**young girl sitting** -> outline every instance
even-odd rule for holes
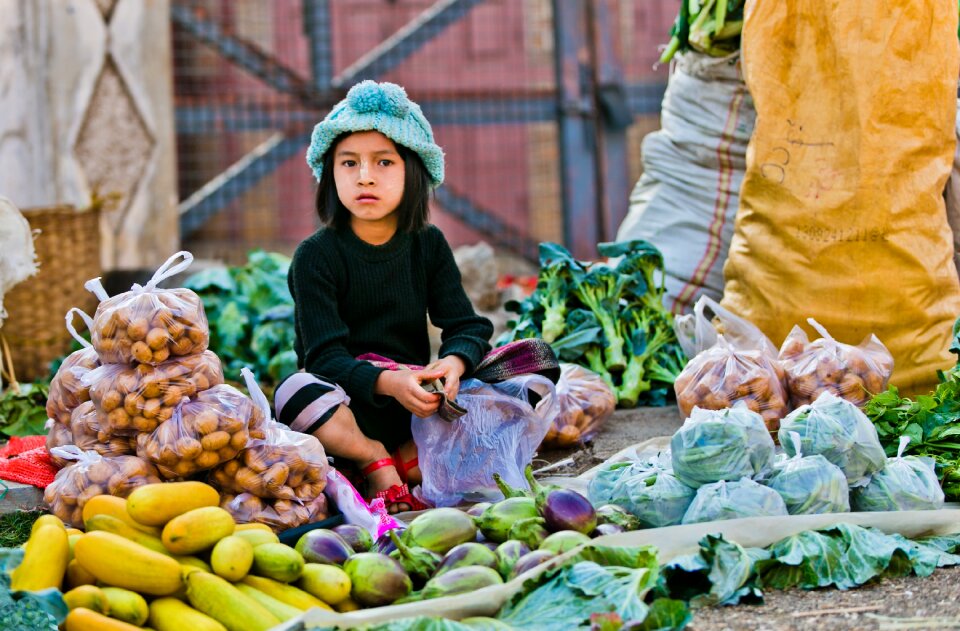
[[[399,85],[366,81],[356,85],[314,130],[306,158],[319,182],[315,206],[324,227],[301,243],[295,252],[287,281],[295,303],[296,350],[301,371],[279,385],[275,397],[278,418],[292,429],[317,436],[329,455],[352,462],[366,478],[371,495],[382,498],[391,512],[425,508],[410,492],[408,483],[420,483],[416,447],[411,439],[411,416],[425,418],[437,413],[443,397],[423,387],[440,378],[446,399],[455,400],[461,378],[469,376],[490,348],[491,321],[476,314],[461,285],[461,277],[450,248],[441,231],[428,223],[428,194],[444,180],[444,157],[422,112]],[[437,360],[431,363],[427,318],[443,331]],[[370,354],[423,369],[390,370],[358,357]]]

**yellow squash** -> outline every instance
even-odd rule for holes
[[[106,596],[109,602],[110,608],[108,615],[113,618],[141,627],[146,621],[149,614],[146,601],[141,595],[123,588],[113,587],[102,587],[102,591]]]
[[[141,628],[122,621],[111,618],[86,608],[80,607],[70,611],[65,620],[64,627],[65,631],[142,631]]]
[[[158,537],[161,529],[155,527],[142,524],[133,519],[128,512],[126,499],[109,495],[98,495],[89,499],[83,507],[82,515],[85,526],[90,518],[96,515],[109,515],[121,520],[139,531]],[[91,529],[87,525],[87,530]]]
[[[75,609],[79,607],[84,607],[91,610],[108,616],[110,612],[110,604],[107,595],[98,587],[89,584],[80,586],[70,590],[63,594],[63,599],[69,609]]]
[[[138,523],[151,526],[163,526],[171,519],[196,508],[218,506],[220,498],[218,492],[212,486],[196,481],[187,481],[183,482],[171,482],[145,485],[137,488],[127,497],[127,512]]]
[[[161,537],[163,545],[171,552],[175,554],[186,555],[193,554],[213,547],[216,542],[223,538],[232,534],[235,528],[235,523],[232,516],[224,509],[214,506],[192,509],[172,519],[164,526]]]
[[[249,575],[244,578],[242,582],[272,597],[298,609],[305,610],[315,607],[320,607],[330,611],[331,607],[312,595],[302,590],[287,584],[271,579],[258,576]]]
[[[96,514],[85,520],[85,525],[88,532],[97,531],[109,532],[118,535],[141,545],[151,550],[164,554],[169,553],[160,538],[137,529],[117,517],[105,514]]]
[[[15,590],[40,590],[52,587],[61,588],[69,558],[69,545],[68,536],[62,522],[57,525],[48,521],[35,530],[28,540],[22,562],[11,574],[10,589]]]
[[[235,587],[243,593],[255,600],[279,619],[283,622],[299,616],[303,612],[296,608],[272,597],[244,583],[236,583]]]
[[[75,545],[75,557],[82,567],[95,576],[99,581],[145,594],[162,596],[174,593],[182,584],[180,563],[169,556],[156,552],[117,535],[101,531],[86,533]]]
[[[245,539],[232,535],[223,538],[215,544],[210,557],[213,571],[218,575],[232,582],[240,581],[250,570],[254,557],[254,547]]]
[[[149,624],[157,631],[228,631],[221,623],[200,612],[181,601],[174,598],[165,597],[154,600],[149,606]]]
[[[191,605],[198,610],[220,622],[230,631],[266,631],[279,624],[280,620],[260,604],[245,594],[221,577],[201,571],[187,573],[185,578],[187,585],[187,596]]]

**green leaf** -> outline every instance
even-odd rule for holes
[[[0,395],[0,434],[7,436],[25,436],[46,434],[45,425],[48,418],[46,411],[46,403],[49,392],[48,384],[41,382],[20,384],[20,391],[16,392],[13,388],[9,388]]]
[[[212,267],[196,273],[190,276],[184,281],[183,286],[194,291],[199,294],[215,292],[232,293],[237,290],[237,286],[227,267]]]
[[[583,548],[569,560],[570,565],[582,561],[590,561],[602,566],[615,566],[633,569],[644,568],[654,572],[658,571],[657,549],[653,546],[646,545],[640,546],[608,546],[589,544]]]
[[[219,342],[226,347],[224,350],[228,351],[231,356],[236,356],[239,354],[238,349],[246,334],[246,328],[249,323],[249,318],[244,314],[240,310],[236,303],[230,303],[224,309],[217,320],[216,325]]]
[[[667,564],[663,569],[670,595],[688,600],[693,608],[725,604],[736,604],[743,598],[758,600],[762,596],[754,585],[754,558],[738,543],[725,541],[722,536],[707,535],[699,542],[700,550],[697,554],[681,557]]]
[[[786,589],[792,587],[811,589],[833,585],[843,589],[855,586],[844,567],[844,546],[841,540],[817,531],[804,531],[780,541],[771,546],[771,558],[756,564],[761,586],[777,589]]]
[[[691,621],[693,617],[684,601],[667,598],[658,598],[650,604],[647,616],[639,625],[633,624],[629,625],[630,631],[668,631],[684,629]]]

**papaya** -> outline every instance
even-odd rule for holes
[[[305,564],[303,556],[292,548],[281,543],[269,543],[258,546],[253,549],[253,562],[252,573],[286,583],[296,580],[302,573]]]
[[[79,607],[70,611],[65,619],[64,626],[65,631],[143,631],[141,628],[112,618],[83,607]]]
[[[232,534],[235,528],[235,522],[229,512],[217,506],[207,506],[188,511],[172,519],[164,526],[161,536],[162,543],[171,553],[185,555],[193,554],[213,547],[216,542],[223,538]]]
[[[302,574],[298,582],[300,588],[330,605],[336,606],[340,603],[349,598],[352,586],[350,578],[344,570],[333,565],[309,563],[304,566]]]
[[[331,611],[331,607],[311,594],[290,585],[268,578],[248,574],[241,582],[291,606],[304,611],[313,607],[320,607]]]
[[[89,499],[84,506],[82,512],[83,521],[87,530],[91,529],[86,525],[89,519],[95,515],[109,515],[118,519],[140,531],[158,538],[160,534],[160,529],[155,527],[142,524],[132,518],[127,510],[127,499],[109,495],[98,495]]]
[[[87,584],[72,589],[63,594],[63,599],[68,608],[72,610],[79,607],[84,607],[101,614],[110,615],[110,604],[107,596],[98,586]]]
[[[187,597],[193,607],[221,623],[230,631],[265,631],[279,624],[280,620],[260,604],[245,594],[221,577],[201,571],[187,573],[185,578],[187,585]]]
[[[157,631],[226,631],[226,627],[217,621],[191,607],[185,603],[174,598],[164,597],[152,601],[149,606],[149,624]]]
[[[141,627],[147,620],[149,613],[146,601],[141,595],[123,588],[105,586],[100,589],[106,596],[109,602],[109,612],[106,614],[113,618]]]
[[[69,559],[69,540],[62,522],[58,525],[48,521],[35,530],[28,540],[23,559],[19,566],[11,573],[10,590],[40,590],[52,587],[60,589]]]
[[[149,484],[137,488],[127,497],[127,512],[138,523],[150,526],[162,526],[175,517],[197,508],[219,506],[220,499],[219,494],[212,486],[198,481],[186,481]]]
[[[93,515],[84,521],[88,532],[97,531],[109,532],[125,538],[156,552],[169,555],[169,551],[165,547],[160,538],[137,529],[120,519],[109,514],[103,513]]]
[[[283,622],[299,616],[303,611],[272,597],[244,583],[236,583],[235,587],[246,595],[255,600]]]
[[[102,582],[145,594],[162,596],[174,593],[181,587],[181,565],[174,559],[169,556],[156,552],[115,534],[102,531],[95,531],[83,535],[75,544],[75,556],[80,565]]]

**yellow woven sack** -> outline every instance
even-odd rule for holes
[[[960,313],[960,293],[942,192],[952,167],[958,69],[957,8],[956,0],[912,0],[905,2],[866,0],[781,0],[749,2],[742,38],[745,79],[756,106],[757,124],[748,149],[746,175],[725,275],[724,306],[753,322],[777,344],[793,327],[813,316],[841,342],[856,344],[873,332],[890,349],[896,361],[891,383],[907,394],[930,390],[936,382],[935,371],[953,364],[947,349],[953,321]]]

